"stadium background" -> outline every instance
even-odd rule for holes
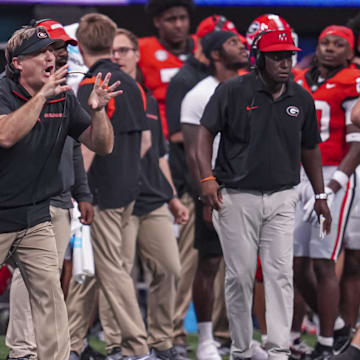
[[[285,18],[299,35],[300,46],[304,51],[300,54],[299,59],[313,51],[316,45],[317,36],[324,27],[330,24],[345,25],[348,19],[360,12],[360,0],[195,0],[197,6],[192,18],[192,31],[194,31],[197,25],[203,18],[212,14],[222,14],[234,22],[238,30],[244,34],[251,21],[256,17],[265,13],[275,13]],[[0,72],[4,69],[4,49],[6,42],[14,31],[24,24],[28,24],[32,19],[53,18],[66,25],[76,22],[85,13],[95,11],[103,13],[109,16],[121,27],[127,28],[139,36],[146,36],[154,33],[154,29],[149,18],[144,11],[144,0],[20,0],[0,1]]]

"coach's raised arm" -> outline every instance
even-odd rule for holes
[[[66,94],[72,87],[65,85],[67,70],[67,64],[55,72],[55,58],[53,52],[53,46],[58,41],[49,38],[45,29],[40,28],[24,28],[16,32],[8,44],[6,51],[7,64],[6,71],[6,78],[1,86],[0,111],[0,147],[9,148],[25,137],[39,121],[42,112],[47,104],[58,102],[63,103],[63,111],[47,117],[59,118],[66,117],[72,107],[76,107],[81,114],[79,122],[76,126],[76,138],[85,144],[88,148],[101,155],[111,153],[113,146],[113,129],[104,109],[110,99],[120,94],[122,90],[114,91],[120,82],[116,82],[109,87],[108,84],[111,74],[106,75],[105,80],[101,82],[102,73],[99,73],[92,92],[89,97],[90,117],[83,111],[72,93]],[[17,104],[6,94],[9,92],[21,101]],[[17,90],[15,84],[20,88]]]

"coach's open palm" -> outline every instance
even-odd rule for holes
[[[123,90],[113,91],[120,85],[120,81],[115,82],[109,87],[109,81],[111,77],[111,73],[107,73],[105,77],[104,81],[101,81],[102,73],[99,72],[96,77],[96,80],[92,91],[89,97],[88,102],[90,109],[94,111],[99,111],[103,109],[107,104],[110,100],[110,99],[122,94]]]

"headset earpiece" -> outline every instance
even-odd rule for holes
[[[37,27],[38,26],[42,23],[46,21],[50,21],[53,20],[49,18],[45,18],[43,19],[38,20],[32,19],[29,24],[29,25],[33,27]]]

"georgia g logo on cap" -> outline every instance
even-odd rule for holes
[[[37,37],[41,39],[49,38],[48,37],[48,36],[47,32],[39,28],[37,30]]]
[[[283,41],[287,41],[287,34],[285,33],[280,33],[279,36],[279,40]]]
[[[293,117],[297,117],[298,116],[300,111],[298,107],[294,106],[288,106],[286,109],[286,113],[291,116]]]

